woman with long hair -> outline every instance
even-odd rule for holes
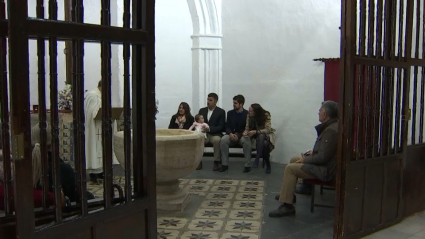
[[[256,150],[257,152],[253,167],[257,168],[259,164],[259,159],[262,157],[266,165],[266,172],[267,174],[271,173],[270,156],[270,152],[274,149],[275,137],[274,133],[275,131],[271,126],[271,114],[267,111],[260,106],[262,105],[255,103],[250,106],[248,113],[247,121],[245,130],[243,134],[245,140],[251,140],[251,144],[256,146]],[[249,167],[245,167],[244,172],[248,172],[252,169]]]
[[[41,180],[42,176],[42,164],[41,149],[40,145],[41,141],[40,128],[38,123],[31,130],[31,140],[33,147],[32,155],[33,175],[33,186],[38,189],[42,188],[42,184]],[[68,197],[71,202],[77,201],[78,196],[76,190],[75,172],[71,166],[67,164],[61,159],[59,159],[60,166],[60,179],[62,190],[64,195]],[[47,122],[46,130],[47,138],[46,142],[48,151],[48,161],[49,183],[49,191],[53,191],[53,182],[52,157],[51,146],[52,140],[51,125]],[[92,199],[95,197],[89,192],[87,192],[87,199]]]
[[[172,116],[168,129],[189,129],[192,125],[194,122],[194,118],[191,114],[191,110],[189,105],[185,102],[181,102],[179,106],[178,110],[176,114]]]

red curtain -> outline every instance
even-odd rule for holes
[[[340,62],[339,59],[333,59],[328,61],[323,61],[325,62],[324,89],[324,100],[331,100],[337,102],[339,101],[339,66]]]

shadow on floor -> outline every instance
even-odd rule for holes
[[[284,165],[275,163],[272,163],[272,173],[266,175],[263,168],[254,169],[249,173],[243,173],[244,164],[243,159],[238,159],[234,158],[230,159],[229,170],[223,173],[212,171],[213,166],[213,162],[212,158],[203,158],[203,170],[195,171],[186,178],[189,179],[242,180],[260,180],[265,182],[264,190],[263,211],[263,216],[261,219],[261,227],[260,238],[271,239],[283,239],[296,238],[301,239],[305,238],[326,239],[333,238],[333,231],[334,209],[324,208],[316,208],[314,213],[310,213],[310,196],[297,195],[296,212],[295,216],[283,218],[268,218],[268,212],[277,208],[281,204],[273,198],[279,193],[283,175]],[[400,238],[425,239],[425,211],[408,218],[396,225],[373,234],[366,238],[375,238],[396,239]],[[191,204],[186,208],[184,212],[162,212],[159,214],[188,218],[192,217],[198,209],[205,196],[194,195]],[[315,190],[317,203],[334,205],[335,192],[325,190],[323,195],[319,195],[319,190]],[[114,165],[114,175],[123,177],[124,173],[120,166]]]

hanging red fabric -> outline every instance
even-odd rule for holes
[[[325,61],[324,84],[324,99],[325,101],[330,100],[337,102],[339,101],[339,67],[340,63],[339,59],[332,59],[334,60]]]

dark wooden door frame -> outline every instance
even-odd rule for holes
[[[72,41],[65,41],[65,47],[64,52],[65,56],[66,72],[66,78],[65,82],[68,84],[72,84],[72,73],[73,69],[72,62],[72,58],[73,54],[72,49]],[[72,1],[70,0],[64,0],[64,11],[65,21],[72,21]]]
[[[414,5],[413,1],[407,1],[406,14],[400,13],[405,19],[406,25],[405,34],[399,34],[399,39],[395,39],[395,21],[390,13],[397,13],[396,0],[381,0],[377,2],[382,11],[378,11],[377,21],[385,21],[385,25],[374,29],[369,28],[368,36],[373,35],[377,42],[383,42],[385,46],[382,49],[380,44],[376,44],[378,53],[369,52],[370,48],[375,50],[373,42],[366,42],[366,4],[371,4],[368,9],[375,8],[375,1],[357,0],[343,0],[342,5],[340,87],[340,127],[336,183],[337,181],[336,193],[337,197],[334,230],[334,238],[357,238],[397,223],[404,218],[403,197],[403,176],[407,153],[407,135],[409,114],[410,73],[412,66],[425,66],[424,60],[413,59],[411,55],[412,48],[413,16]],[[394,150],[388,140],[389,148],[382,149],[380,143],[375,147],[376,142],[372,139],[374,145],[365,144],[373,149],[371,156],[364,154],[365,159],[358,160],[358,155],[354,150],[358,150],[353,141],[354,129],[353,120],[356,105],[353,87],[356,87],[354,77],[365,79],[362,73],[354,74],[358,65],[360,69],[378,69],[380,73],[385,71],[383,78],[387,81],[382,85],[393,84],[384,88],[386,95],[384,100],[383,128],[392,127],[393,117],[400,117],[399,127],[395,133],[395,143]],[[395,95],[394,102],[398,102],[395,115],[388,116],[386,106],[392,110],[392,100],[387,97],[395,83],[386,83],[394,80],[397,71],[397,88],[401,95]],[[365,220],[367,212],[366,208],[370,208],[371,204],[380,209],[375,225],[365,224],[373,222]],[[390,185],[398,193],[386,202]],[[383,136],[378,134],[378,141],[382,136],[386,140],[393,136],[384,129]],[[357,210],[358,221],[354,222],[349,218],[354,210]],[[374,172],[379,181],[367,181]],[[377,97],[365,90],[363,96]],[[356,26],[356,22],[359,12],[361,26]],[[360,45],[359,54],[357,51],[359,34],[360,36]],[[368,11],[369,16],[375,17],[375,12]],[[396,52],[396,44],[404,50]],[[366,126],[362,126],[362,132],[368,133]],[[368,25],[375,24],[376,20],[369,20]],[[375,154],[376,147],[381,151],[380,155]],[[393,211],[389,210],[388,205],[394,205]],[[357,9],[357,1],[361,2],[360,9]],[[368,198],[367,194],[373,194],[374,197]],[[379,197],[383,198],[380,202],[375,200]],[[382,33],[385,39],[381,39]],[[403,39],[404,45],[400,44]],[[389,105],[385,102],[389,100]],[[377,190],[373,192],[375,186]]]
[[[5,16],[0,23],[0,35],[9,39],[9,81],[12,149],[15,168],[14,187],[14,196],[15,214],[0,218],[0,235],[9,235],[14,230],[18,238],[120,238],[156,238],[156,168],[155,157],[155,130],[155,65],[154,0],[128,0],[124,0],[124,24],[123,28],[110,26],[110,0],[102,0],[102,25],[83,24],[83,0],[72,0],[72,16],[73,22],[57,21],[57,0],[48,0],[50,21],[28,18],[28,0],[15,0],[8,2],[9,19],[5,20]],[[72,41],[72,49],[73,69],[72,76],[74,107],[73,111],[76,160],[77,186],[80,192],[80,197],[75,207],[69,207],[77,218],[66,220],[65,214],[60,206],[51,210],[46,207],[34,216],[34,205],[33,201],[30,111],[29,68],[29,39],[38,39],[38,49],[39,95],[45,95],[44,56],[45,39],[49,41],[51,99],[53,148],[57,147],[58,128],[57,107],[57,41]],[[84,119],[84,70],[84,41],[99,42],[102,47],[102,108],[111,108],[111,81],[110,76],[111,60],[111,44],[124,44],[124,101],[126,181],[125,196],[113,200],[111,193],[112,188],[111,111],[102,110],[103,145],[109,147],[104,154],[104,198],[98,203],[87,203],[85,192]],[[36,229],[36,223],[41,222],[40,214],[55,224]],[[54,184],[56,189],[59,185],[59,171],[55,162],[53,164]],[[38,18],[43,18],[45,1],[37,0]],[[89,213],[91,206],[103,206],[104,210],[96,213]],[[46,133],[45,125],[46,119],[41,117],[40,131]],[[132,121],[130,117],[130,86],[132,90]],[[56,190],[55,204],[60,205],[59,190]],[[130,83],[130,50],[132,50],[132,71]],[[2,87],[6,86],[7,74],[1,78]],[[58,151],[53,149],[53,162],[57,161]],[[6,51],[2,52],[0,63],[5,63]],[[131,152],[134,157],[133,168],[129,167]],[[46,106],[44,102],[39,114],[44,115]],[[1,72],[6,72],[5,64],[0,64]],[[46,141],[42,136],[41,147],[46,147]],[[133,127],[134,136],[131,140],[131,120]],[[8,122],[2,113],[2,123]],[[8,108],[3,108],[6,104],[2,101],[2,112]],[[4,0],[0,0],[0,6],[5,6]],[[130,30],[130,9],[132,25]],[[131,175],[135,184],[131,185]],[[46,189],[42,194],[48,194]],[[8,93],[7,89],[1,91]],[[3,134],[8,131],[2,130]]]

